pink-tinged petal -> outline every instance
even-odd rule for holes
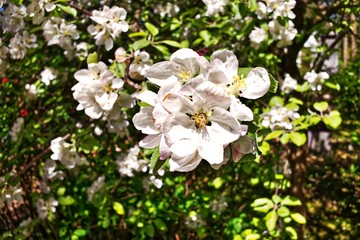
[[[143,107],[145,108],[141,108],[139,112],[135,114],[132,120],[135,127],[136,128],[139,130],[140,130],[145,134],[157,134],[160,132],[159,131],[154,125],[154,121],[152,117],[152,112],[154,108],[152,107]]]
[[[233,158],[234,162],[238,162],[244,155],[255,152],[255,143],[254,139],[248,136],[241,136],[239,139],[231,144],[232,156],[232,160]]]
[[[200,155],[197,153],[193,154],[195,155],[190,155],[186,157],[182,158],[179,157],[173,154],[170,159],[169,162],[170,167],[170,171],[188,172],[194,170],[200,163],[202,159]]]
[[[149,135],[147,136],[139,142],[139,146],[143,148],[154,148],[158,146],[159,146],[161,138],[161,134],[155,134],[153,135]]]
[[[170,158],[171,153],[170,149],[165,140],[165,138],[162,133],[161,135],[160,146],[160,160],[164,160],[168,158],[169,156]]]
[[[234,96],[231,97],[231,101],[230,110],[229,108],[230,113],[234,115],[238,120],[243,121],[252,121],[253,119],[253,113],[251,109],[244,104],[240,102],[240,100]]]
[[[269,75],[265,68],[257,67],[251,70],[245,79],[246,89],[239,95],[242,97],[250,99],[256,99],[261,97],[267,93],[270,87],[270,80]]]
[[[176,82],[178,80],[179,76],[178,76],[181,72],[185,70],[182,66],[176,63],[168,61],[163,61],[165,62],[160,62],[153,65],[147,70],[145,77],[151,82],[160,86]]]

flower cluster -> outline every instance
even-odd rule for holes
[[[225,154],[224,149],[247,133],[248,127],[240,122],[253,120],[253,111],[241,102],[239,97],[251,99],[256,99],[264,95],[270,89],[270,80],[267,71],[263,68],[254,68],[247,72],[246,77],[244,74],[238,75],[238,61],[235,55],[227,50],[221,50],[214,52],[209,62],[206,58],[199,56],[194,50],[184,48],[179,50],[172,54],[169,61],[160,62],[153,65],[148,69],[146,76],[150,82],[157,84],[160,88],[157,94],[147,90],[139,94],[137,98],[149,105],[141,108],[133,119],[134,126],[148,136],[140,142],[140,146],[146,148],[154,148],[159,146],[161,161],[169,157],[170,171],[190,171],[196,168],[203,159],[210,163],[212,167],[217,169],[229,160],[229,154]]]
[[[297,80],[291,77],[290,74],[286,73],[285,76],[284,80],[280,88],[281,90],[282,91],[288,94],[289,93],[296,88],[297,84]]]
[[[296,2],[295,0],[289,0],[285,1],[281,0],[268,0],[267,5],[261,1],[258,2],[258,7],[256,11],[256,16],[260,19],[268,18],[272,20],[268,24],[268,28],[270,33],[274,40],[278,41],[276,46],[280,48],[291,45],[292,41],[295,37],[297,33],[297,31],[294,26],[294,23],[290,20],[295,18],[295,15],[292,10],[295,6]],[[251,44],[256,48],[260,47],[260,43],[266,39],[266,34],[265,29],[255,27],[255,29],[251,32],[250,37]],[[279,21],[278,18],[286,19],[286,21]]]
[[[1,187],[0,190],[0,208],[3,208],[5,205],[5,203],[9,205],[11,205],[14,201],[21,202],[23,201],[22,192],[23,192],[21,187],[19,185],[21,184],[19,183],[15,186],[10,185],[3,187]],[[5,182],[6,182],[4,177],[0,177],[0,186]]]
[[[88,27],[88,31],[90,34],[95,36],[96,45],[105,45],[106,50],[108,51],[112,49],[114,44],[114,40],[123,32],[127,32],[129,28],[128,24],[125,20],[127,13],[125,9],[120,7],[114,6],[111,8],[105,5],[102,11],[94,10],[91,17],[90,17],[93,21],[97,23],[97,25],[91,25]]]
[[[329,79],[329,76],[327,72],[323,72],[317,73],[313,70],[311,72],[307,72],[304,76],[304,79],[308,81],[310,84],[311,89],[314,91],[321,91],[322,87],[323,83],[324,85],[325,80]]]
[[[50,147],[53,153],[51,156],[52,161],[53,160],[58,160],[63,164],[64,164],[67,169],[72,169],[77,165],[81,165],[85,163],[86,161],[80,157],[75,147],[69,143],[65,142],[64,138],[60,137],[59,137],[57,138],[56,138],[51,141],[51,145]]]
[[[45,11],[48,12],[49,12],[53,11],[56,7],[56,6],[53,2],[52,4],[52,0],[31,0],[31,3],[28,5],[26,10],[30,17],[32,17],[32,21],[34,25],[40,24],[46,19],[45,15]]]
[[[43,198],[38,199],[36,206],[37,208],[37,212],[40,218],[41,219],[43,220],[48,216],[49,212],[54,213],[56,212],[56,208],[58,205],[58,201],[51,197],[47,200],[41,199]]]
[[[116,162],[119,168],[119,172],[121,176],[125,176],[132,177],[134,176],[134,172],[141,172],[139,171],[146,172],[148,169],[148,164],[144,159],[140,160],[139,161],[138,156],[140,152],[140,148],[138,146],[134,146],[134,147],[129,149],[129,153],[127,155],[123,157],[119,157]]]
[[[288,130],[292,130],[293,128],[292,120],[296,119],[300,117],[299,113],[296,112],[285,107],[280,105],[276,105],[271,108],[269,112],[265,113],[262,114],[262,125],[265,127],[270,127],[271,130],[283,129]]]
[[[208,16],[212,16],[220,12],[224,12],[224,7],[228,4],[228,0],[202,0],[203,2],[207,7],[206,15]]]
[[[121,100],[118,92],[122,89],[124,82],[122,79],[114,76],[105,63],[101,62],[89,64],[88,69],[82,69],[76,72],[74,76],[78,83],[72,87],[74,99],[78,101],[79,103],[76,110],[85,110],[85,113],[90,117],[94,119],[98,119],[102,116],[106,115],[110,118],[120,118]]]

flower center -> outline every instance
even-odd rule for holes
[[[241,76],[235,75],[237,76],[233,76],[233,81],[228,87],[228,93],[234,95],[238,96],[240,92],[245,90],[246,89],[246,85],[244,76],[242,74]]]
[[[194,120],[195,126],[198,128],[205,127],[209,122],[208,118],[207,120],[207,115],[204,113],[198,113],[200,114],[195,114],[191,116],[191,119]]]
[[[111,84],[109,83],[110,84],[106,84],[103,89],[104,89],[105,92],[108,93],[111,91]]]
[[[189,71],[183,71],[179,73],[178,76],[179,77],[180,77],[182,82],[186,82],[191,79],[191,75]]]

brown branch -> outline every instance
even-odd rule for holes
[[[70,3],[67,3],[67,5],[85,14],[89,16],[92,16],[92,13],[89,11],[83,8]]]

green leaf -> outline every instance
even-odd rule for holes
[[[154,174],[155,173],[162,167],[162,165],[167,161],[163,160],[160,160],[160,152],[159,147],[156,147],[153,153],[152,154],[150,162],[150,166]]]
[[[295,89],[296,91],[300,92],[304,92],[310,89],[310,86],[308,82],[305,82],[301,85],[297,85]]]
[[[271,98],[269,103],[270,107],[277,106],[275,105],[279,105],[283,106],[284,104],[284,100],[283,98],[278,96],[275,96]]]
[[[339,112],[335,110],[329,113],[329,115],[325,115],[323,120],[326,125],[331,127],[335,129],[335,128],[339,127],[342,121],[342,119]]]
[[[275,210],[274,210],[270,212],[265,216],[265,224],[269,232],[271,232],[275,229],[277,220],[278,218],[278,216]]]
[[[171,40],[165,40],[157,42],[159,43],[163,43],[173,47],[179,48],[183,48],[183,45],[181,43]]]
[[[272,132],[267,135],[264,140],[270,140],[278,137],[285,131],[281,130],[276,130]]]
[[[321,117],[317,115],[312,115],[309,120],[309,123],[312,125],[316,125],[321,121]]]
[[[117,62],[115,61],[109,68],[109,69],[115,76],[120,78],[124,78],[126,69],[126,64]]]
[[[98,63],[98,56],[96,52],[92,52],[94,53],[90,53],[87,58],[87,63],[88,65],[94,63]]]
[[[326,81],[325,83],[325,87],[326,86],[330,88],[335,90],[340,91],[341,88],[339,84],[337,82],[336,84]]]
[[[155,36],[158,35],[159,31],[157,27],[156,27],[152,24],[148,22],[147,23],[146,21],[145,26],[147,29],[151,34],[151,35]]]
[[[290,212],[290,211],[287,207],[283,206],[281,206],[278,210],[277,208],[277,212],[280,217],[285,217],[289,216]]]
[[[9,231],[2,234],[2,236],[3,239],[10,239],[8,238],[13,239],[13,236],[11,232]]]
[[[114,202],[113,204],[113,208],[116,212],[116,213],[120,215],[124,215],[125,213],[124,208],[122,204],[118,202]]]
[[[313,105],[315,109],[319,111],[319,112],[323,112],[328,109],[328,103],[324,101],[322,102],[317,102],[313,104],[315,105]]]
[[[151,223],[146,225],[144,231],[145,229],[145,233],[150,237],[153,238],[155,234],[155,229],[154,227]]]
[[[249,8],[251,12],[253,12],[257,10],[258,9],[258,5],[256,0],[249,0]]]
[[[139,37],[144,37],[142,38],[146,37],[146,32],[133,32],[135,33],[130,33],[129,36],[130,38]]]
[[[280,141],[282,144],[287,144],[290,139],[290,134],[289,133],[285,133],[281,136]]]
[[[57,195],[59,196],[63,196],[65,194],[66,190],[66,188],[64,187],[59,187],[57,191]]]
[[[219,189],[223,184],[224,182],[222,178],[220,177],[218,177],[214,179],[212,183],[215,189]]]
[[[266,213],[271,209],[274,207],[274,202],[267,198],[258,198],[260,199],[256,199],[251,205],[251,207],[253,207],[255,211],[260,212]]]
[[[158,218],[154,220],[154,223],[157,228],[161,231],[167,231],[167,227],[163,220],[162,220]]]
[[[289,99],[289,102],[292,102],[297,104],[298,105],[303,105],[303,101],[299,99],[292,97]]]
[[[277,195],[273,195],[272,198],[273,202],[276,204],[280,202],[281,200],[281,198]]]
[[[101,224],[102,228],[107,229],[110,225],[110,220],[107,216],[102,222]]]
[[[67,206],[71,205],[75,203],[75,199],[72,197],[68,195],[68,196],[63,197],[59,197],[58,202],[62,205]]]
[[[269,91],[273,93],[276,93],[278,86],[278,81],[270,74],[269,73],[270,81],[270,86]]]
[[[281,202],[282,205],[291,206],[300,206],[302,204],[300,200],[298,198],[291,196],[287,195]]]
[[[168,48],[166,46],[160,45],[154,45],[155,48],[163,54],[165,55],[169,55],[170,54]]]
[[[296,146],[300,146],[306,143],[306,139],[307,139],[305,134],[304,133],[296,132],[291,132],[290,135],[290,139]]]
[[[212,35],[211,34],[208,30],[201,30],[199,34],[202,39],[206,42],[209,42],[211,38]]]
[[[73,16],[74,17],[78,16],[77,15],[77,12],[75,8],[72,7],[59,4],[57,4],[58,7],[65,12]]]
[[[84,229],[76,229],[74,232],[75,235],[81,237],[85,236],[87,233],[88,232]]]
[[[295,103],[292,102],[285,105],[285,106],[288,110],[297,111],[299,110],[299,106]]]
[[[259,149],[261,152],[261,153],[265,155],[269,153],[271,148],[269,143],[265,141],[263,141],[259,147]]]
[[[304,218],[300,213],[291,213],[290,216],[293,220],[300,224],[305,224],[306,222],[305,216]]]
[[[296,231],[293,227],[289,226],[288,225],[285,229],[286,232],[290,235],[290,239],[294,239],[294,240],[298,239],[298,236]]]
[[[149,44],[150,46],[150,41],[146,39],[141,39],[137,41],[136,41],[132,44],[132,48],[135,50],[137,50],[147,47]]]

